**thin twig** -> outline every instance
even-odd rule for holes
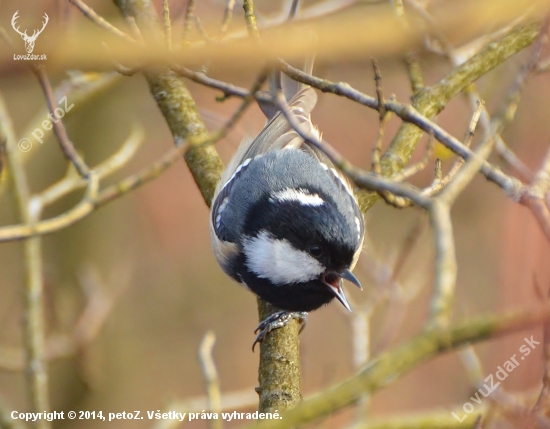
[[[546,204],[546,196],[549,191],[550,193],[550,148],[546,154],[537,173],[536,174],[532,184],[528,188],[520,202],[529,207],[533,213],[541,228],[548,240],[550,240],[550,212]]]
[[[428,140],[425,153],[422,159],[416,163],[407,167],[400,172],[393,176],[392,175],[392,179],[396,181],[403,181],[407,179],[426,168],[432,157],[433,156],[435,143],[434,140],[433,135],[428,135]]]
[[[389,113],[379,120],[379,124],[377,136],[373,151],[372,158],[372,171],[377,174],[381,174],[381,167],[380,160],[382,152],[382,145],[386,127],[391,117],[391,113]]]
[[[248,32],[251,38],[257,42],[261,42],[261,40],[258,29],[254,9],[254,4],[253,0],[243,0],[243,6],[245,14],[245,18]]]
[[[125,16],[125,20],[129,26],[130,30],[134,36],[134,38],[142,44],[144,44],[145,40],[142,33],[137,25],[135,18],[132,16]]]
[[[183,44],[189,43],[189,34],[191,30],[192,26],[193,19],[196,0],[188,0],[184,17],[184,21],[182,33],[181,38]]]
[[[264,67],[261,71],[256,79],[253,84],[247,96],[243,100],[241,104],[233,114],[227,122],[216,134],[216,140],[221,140],[221,138],[225,137],[230,130],[235,126],[255,98],[254,96],[260,89],[269,76],[271,72],[270,68]]]
[[[209,411],[216,413],[221,417],[221,394],[218,375],[214,360],[212,354],[212,352],[216,339],[215,335],[211,330],[204,335],[199,348],[199,359],[205,380],[209,405]],[[213,429],[222,429],[222,418],[210,419],[210,427]]]
[[[430,309],[430,316],[426,325],[426,329],[447,329],[450,323],[455,292],[457,273],[457,266],[453,227],[450,210],[451,206],[445,201],[439,198],[435,198],[432,202],[429,209],[430,219],[432,225],[435,244],[435,267],[434,290],[431,300]]]
[[[443,177],[438,178],[436,182],[430,187],[424,190],[426,195],[434,195],[448,185],[453,179],[460,169],[464,164],[464,158],[459,158],[453,165],[447,174]],[[464,146],[470,147],[479,119],[484,109],[484,103],[480,100],[476,100],[476,107],[472,116],[468,130],[464,139]]]
[[[482,429],[483,427],[483,416],[481,413],[477,418],[474,425],[473,429]]]
[[[382,88],[380,71],[375,60],[373,60],[373,65],[375,76],[375,80],[378,103],[380,107],[379,120],[379,125],[377,138],[372,158],[372,169],[374,173],[380,176],[382,175],[381,159],[383,138],[386,126],[391,117],[391,112],[386,111]],[[387,191],[378,191],[379,194],[385,202],[397,208],[402,208],[412,205],[412,200],[399,196],[397,196]],[[392,180],[401,181],[400,178],[392,177]]]
[[[195,14],[193,16],[194,23],[199,33],[206,43],[213,44],[217,41],[209,35],[206,30],[202,24],[202,22],[199,17]]]
[[[232,20],[233,15],[233,11],[235,4],[235,0],[227,0],[222,25],[218,34],[217,40],[218,42],[222,41],[225,36],[226,35]]]
[[[51,84],[44,66],[36,66],[32,68],[39,81],[41,87],[44,93],[50,114],[54,131],[59,141],[62,150],[66,158],[71,161],[79,173],[84,178],[89,178],[90,170],[82,158],[78,153],[69,138],[65,128],[61,119],[64,115],[57,115],[56,112],[56,102],[54,93]]]
[[[167,49],[171,51],[172,45],[172,30],[170,16],[169,0],[163,0],[163,20],[165,44]]]
[[[378,107],[379,111],[379,118],[381,122],[386,114],[385,100],[383,94],[382,79],[378,63],[376,59],[372,58],[372,64],[375,77],[375,88],[377,96]]]
[[[405,56],[405,62],[407,69],[413,95],[417,93],[424,88],[424,84],[422,76],[422,73],[419,61],[415,53],[410,53]]]
[[[115,27],[98,14],[90,7],[81,0],[68,0],[81,11],[83,15],[100,27],[108,31],[116,36],[121,38],[126,41],[132,44],[136,44],[135,40],[127,34]]]
[[[144,133],[142,128],[136,126],[117,152],[112,155],[106,160],[92,169],[98,174],[99,181],[113,174],[118,171],[130,161],[143,141]],[[59,181],[47,188],[35,197],[40,200],[42,207],[45,207],[59,200],[66,195],[77,190],[85,187],[87,182],[75,173],[74,168],[69,168],[65,177]]]

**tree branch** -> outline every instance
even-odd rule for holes
[[[422,333],[406,343],[380,355],[379,357],[368,362],[366,366],[355,375],[336,386],[319,393],[305,400],[294,408],[282,414],[280,420],[263,421],[250,425],[247,429],[283,429],[310,422],[353,404],[366,394],[370,394],[390,384],[423,362],[441,353],[454,350],[465,344],[494,338],[542,323],[550,318],[550,307],[544,307],[537,310],[530,309],[507,314],[479,316],[451,326],[449,330],[433,330]]]

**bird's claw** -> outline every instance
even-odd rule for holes
[[[280,311],[275,313],[274,313],[262,321],[254,331],[257,335],[252,347],[253,352],[256,344],[262,342],[268,333],[275,329],[281,328],[285,326],[293,319],[298,320],[301,325],[299,332],[301,333],[307,323],[308,312],[294,312]]]

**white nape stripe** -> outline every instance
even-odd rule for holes
[[[287,202],[294,201],[301,203],[299,204],[310,206],[319,206],[324,204],[326,202],[317,194],[311,194],[306,190],[301,188],[297,189],[287,188],[283,190],[275,193],[270,197],[270,202],[280,201]]]
[[[255,273],[258,277],[267,279],[276,285],[281,285],[311,281],[319,277],[324,270],[323,266],[316,260],[307,253],[299,250],[292,246],[287,240],[275,238],[264,230],[259,233],[257,237],[252,237],[245,239],[243,248],[246,258],[246,264],[249,270]]]

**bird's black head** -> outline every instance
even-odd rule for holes
[[[309,311],[314,304],[311,300],[319,303],[316,308],[336,297],[349,309],[341,284],[341,278],[345,278],[361,286],[349,270],[353,265],[361,243],[360,220],[340,211],[336,202],[319,189],[305,188],[285,188],[266,195],[249,211],[246,217],[242,247],[248,280],[247,285],[259,295],[276,295],[284,293],[289,300],[300,301],[301,297],[306,301],[301,308],[291,308],[297,311]],[[282,301],[274,304],[284,309],[284,297]],[[295,303],[292,307],[300,307],[300,303]]]

